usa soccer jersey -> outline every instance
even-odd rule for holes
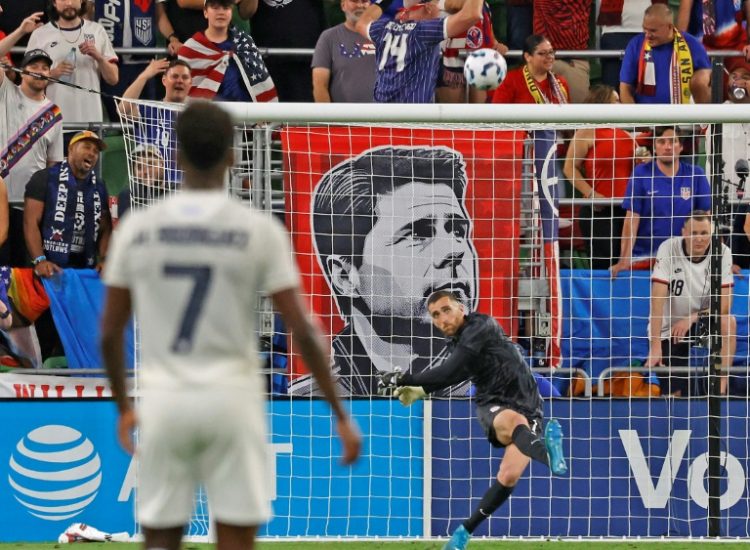
[[[401,23],[397,21],[382,18],[371,23],[368,29],[369,38],[376,45],[376,60],[377,74],[374,95],[375,102],[392,103],[433,103],[440,58],[440,43],[447,38],[445,19],[434,19]]]

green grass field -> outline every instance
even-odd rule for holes
[[[634,550],[638,549],[655,550],[658,543],[661,550],[698,550],[705,547],[708,541],[680,542],[667,542],[659,540],[623,542],[581,541],[577,540],[571,541],[492,541],[480,539],[470,542],[469,550]],[[353,550],[440,550],[444,543],[436,541],[384,542],[336,541],[331,540],[318,542],[260,542],[257,546],[257,550],[319,550],[330,549]],[[79,545],[20,543],[0,544],[0,550],[50,550],[81,546]],[[141,547],[134,543],[84,543],[82,550],[136,550]],[[750,542],[736,542],[720,541],[714,547],[723,550],[748,550]],[[214,546],[207,544],[185,543],[183,550],[206,550]]]

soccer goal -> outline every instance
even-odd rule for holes
[[[275,518],[261,532],[265,537],[428,538],[445,536],[470,514],[496,475],[502,452],[491,448],[475,417],[471,383],[462,384],[408,408],[374,393],[373,373],[396,368],[420,370],[439,365],[448,352],[425,314],[425,299],[434,289],[452,289],[468,310],[491,314],[523,351],[545,398],[545,418],[558,418],[564,429],[569,476],[555,479],[544,465],[532,463],[508,502],[476,531],[478,537],[750,537],[747,477],[750,440],[747,381],[749,244],[744,229],[744,187],[748,171],[748,112],[742,106],[500,105],[377,105],[228,104],[236,120],[235,168],[227,181],[228,192],[286,221],[307,302],[331,348],[332,366],[365,439],[363,458],[352,469],[337,465],[339,447],[328,410],[266,301],[259,296],[260,335],[267,357]],[[179,191],[180,168],[175,164],[173,122],[178,113],[168,105],[137,102],[139,114],[125,125],[134,206],[145,207],[157,196]],[[654,264],[661,241],[684,234],[683,223],[690,231],[658,265],[670,265],[665,275]],[[706,211],[707,236],[684,222],[693,210]],[[678,323],[671,337],[649,331],[650,318]],[[205,535],[209,522],[203,498],[191,532]],[[661,315],[653,318],[652,293],[667,290]],[[732,252],[729,275],[722,265],[723,244]],[[680,344],[661,350],[661,339]]]

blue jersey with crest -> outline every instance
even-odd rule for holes
[[[370,39],[376,45],[376,58],[377,74],[374,95],[375,102],[392,103],[433,103],[439,64],[441,59],[440,44],[446,37],[445,19],[400,22],[382,18],[370,24],[368,31]]]

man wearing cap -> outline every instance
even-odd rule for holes
[[[23,236],[23,211],[24,189],[32,174],[63,160],[62,117],[60,109],[45,96],[48,81],[42,78],[49,75],[52,61],[43,50],[33,49],[26,52],[20,65],[23,71],[20,87],[14,86],[0,71],[0,177],[4,177],[8,191],[8,200],[11,206],[8,244],[0,252],[0,265],[24,265],[26,257]],[[40,26],[42,13],[38,12],[26,18],[19,27],[0,42],[0,57],[6,54],[21,38]]]
[[[67,160],[34,174],[26,187],[24,214],[24,235],[35,273],[42,278],[49,278],[64,268],[95,268],[100,269],[105,258],[112,229],[112,223],[108,208],[108,195],[103,181],[98,178],[94,170],[101,151],[107,147],[96,133],[89,131],[83,131],[76,134],[70,141]]]
[[[232,10],[235,0],[204,0],[204,12],[208,25],[205,31],[196,33],[178,50],[179,58],[187,62],[193,71],[193,80],[189,96],[212,100],[252,102],[268,102],[277,101],[277,91],[260,53],[251,36],[232,25]]]
[[[91,3],[87,0],[50,0],[50,22],[34,30],[29,38],[28,49],[44,49],[54,61],[50,76],[99,93],[101,87],[100,77],[108,84],[114,86],[119,80],[118,58],[106,31],[102,25],[84,18]],[[52,83],[49,87],[48,94],[51,100],[59,105],[67,123],[75,122],[80,123],[101,122],[103,118],[103,109],[99,97],[64,84]]]

